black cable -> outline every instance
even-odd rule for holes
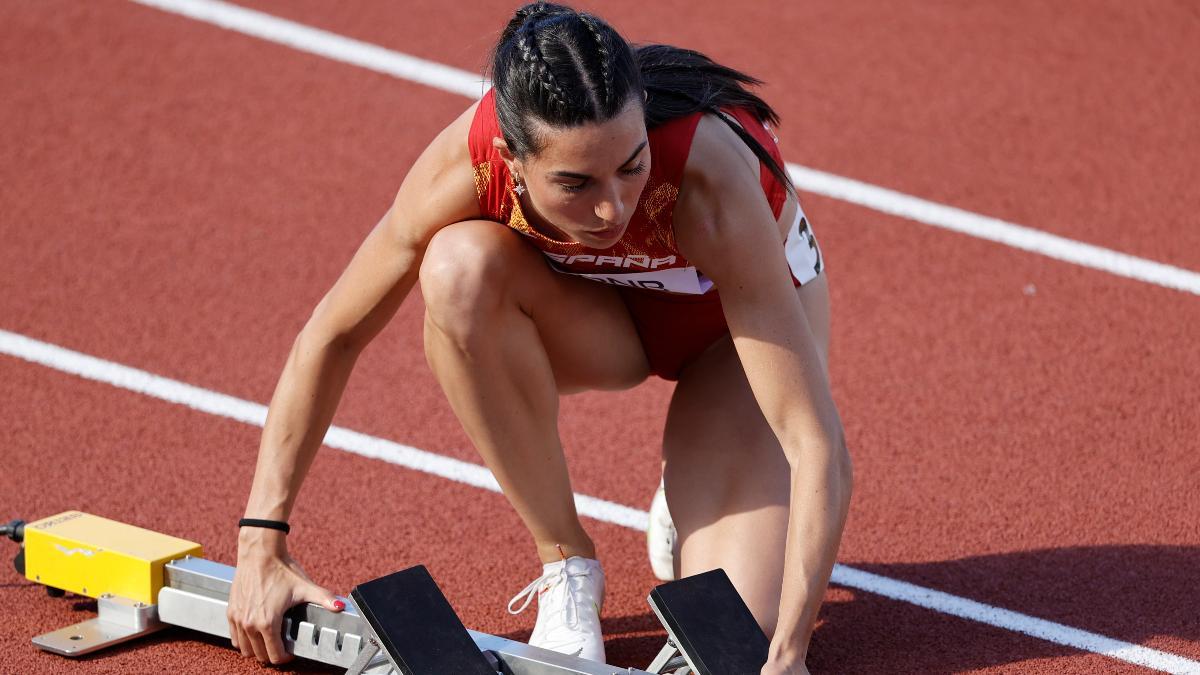
[[[5,525],[0,525],[0,535],[6,536],[12,540],[19,543],[23,541],[24,533],[25,521],[17,519],[11,521]]]

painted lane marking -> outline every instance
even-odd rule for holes
[[[1200,675],[1200,662],[1119,640],[849,567],[836,563],[831,579],[833,583],[916,605],[933,611],[1012,631],[1070,647],[1177,675]],[[261,428],[266,420],[266,406],[143,371],[0,329],[0,353],[70,374]],[[332,425],[325,438],[326,446],[496,492],[501,491],[490,471],[485,467]],[[643,532],[648,528],[649,512],[578,493],[574,498],[580,515]]]
[[[859,205],[866,208],[1119,276],[1190,293],[1200,295],[1200,273],[1079,241],[807,167],[788,163],[787,168],[798,189]],[[478,74],[417,57],[218,0],[130,0],[137,3],[320,56],[477,100],[489,84]]]
[[[883,213],[926,224],[1081,266],[1164,287],[1200,295],[1200,273],[1142,258],[946,205],[922,199],[892,190],[790,163],[787,168],[796,185],[801,189],[869,208]]]
[[[480,75],[428,60],[400,53],[372,44],[225,2],[205,0],[132,0],[141,4],[271,42],[288,46],[298,50],[474,99],[482,96],[488,84]]]
[[[994,606],[838,564],[833,571],[831,582],[881,595],[895,600],[909,603],[944,614],[978,622],[1055,643],[1168,673],[1194,675],[1200,674],[1200,662],[1180,656]]]
[[[257,427],[263,427],[267,416],[267,406],[198,387],[23,336],[0,329],[0,352],[37,364],[130,391]],[[324,444],[353,454],[387,462],[494,492],[501,492],[499,485],[486,467],[332,425],[325,436]],[[598,520],[644,531],[648,526],[647,512],[586,495],[575,495],[578,513]]]

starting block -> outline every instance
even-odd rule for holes
[[[681,657],[696,675],[723,675],[729,673],[759,673],[766,660],[770,643],[723,570],[717,569],[656,587],[650,594],[649,603],[668,633],[668,642],[650,666],[652,672],[673,672],[668,669]]]
[[[282,631],[285,648],[295,656],[347,669],[347,675],[602,675],[756,675],[767,658],[768,641],[722,569],[657,586],[647,599],[669,635],[667,643],[647,669],[620,668],[539,648],[524,643],[466,629],[425,567],[418,566],[355,586],[343,612],[332,612],[314,603],[294,607],[285,614]],[[198,544],[72,510],[28,525],[15,521],[1,530],[24,545],[15,562],[19,572],[50,590],[67,591],[98,599],[98,617],[32,638],[40,649],[70,657],[78,657],[173,625],[228,639],[226,614],[235,568],[204,559]]]

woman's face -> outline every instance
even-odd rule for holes
[[[620,114],[610,120],[573,127],[549,127],[534,121],[534,132],[543,141],[540,153],[519,160],[514,159],[511,165],[527,189],[523,198],[536,215],[580,243],[592,248],[609,248],[621,238],[633,214],[649,175],[651,157],[641,102],[632,97]]]

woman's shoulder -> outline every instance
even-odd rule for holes
[[[777,178],[742,136],[750,136],[774,162],[782,167],[784,163],[773,131],[750,111],[739,109],[714,113],[705,113],[697,126],[682,178],[681,200],[697,198],[708,201],[721,198],[721,192],[729,190],[737,182],[734,178],[753,178],[777,217],[791,190]]]
[[[481,102],[476,101],[444,128],[428,145],[422,155],[414,165],[413,170],[431,171],[441,177],[459,176],[464,175],[463,169],[472,166],[471,136]]]
[[[391,208],[393,227],[399,229],[393,234],[404,240],[427,242],[436,231],[452,223],[477,217],[480,213],[475,180],[466,139],[477,105],[472,105],[444,128],[425,148],[411,166],[400,185]]]
[[[697,126],[692,145],[684,170],[675,215],[676,232],[682,242],[703,239],[722,241],[730,232],[722,232],[731,227],[737,229],[745,225],[741,222],[758,212],[768,220],[772,219],[772,210],[760,179],[760,163],[758,158],[727,122],[715,114],[704,114]]]
[[[700,113],[683,172],[683,178],[686,188],[685,192],[707,192],[720,189],[728,181],[722,180],[736,173],[748,172],[757,178],[759,171],[759,161],[755,154],[727,123],[714,113]]]

